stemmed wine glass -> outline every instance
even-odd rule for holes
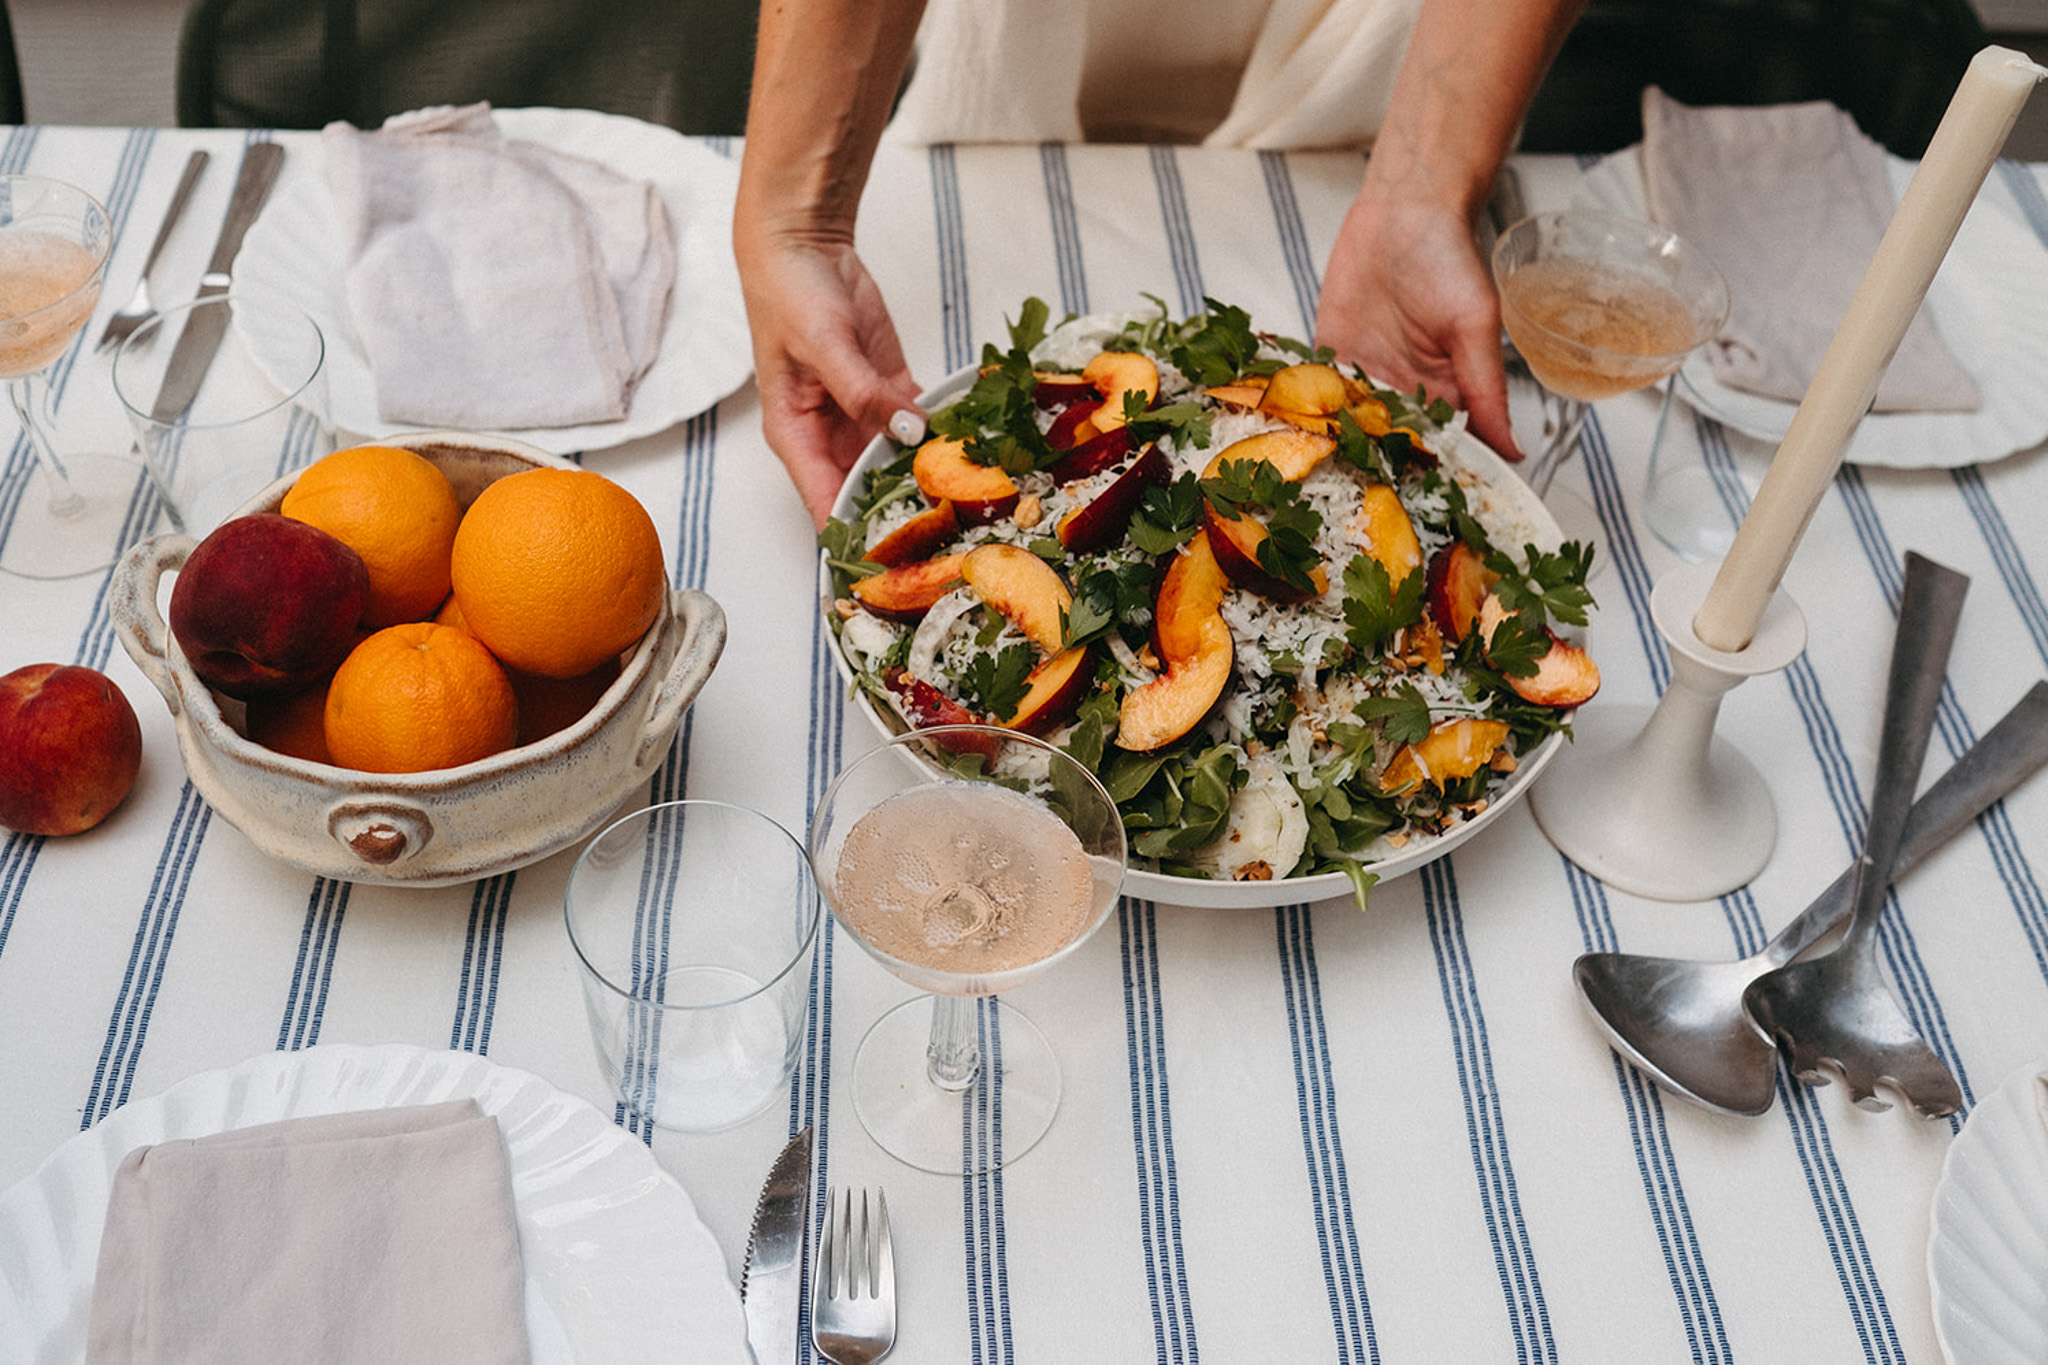
[[[1593,209],[1534,214],[1507,227],[1493,246],[1492,267],[1508,339],[1537,381],[1563,402],[1545,413],[1556,434],[1524,477],[1545,502],[1558,467],[1575,449],[1588,404],[1663,381],[1667,383],[1652,445],[1653,463],[1672,401],[1669,380],[1690,353],[1717,334],[1729,314],[1729,291],[1719,269],[1696,247],[1652,224]],[[1568,538],[1588,540],[1594,521],[1586,508],[1582,527],[1562,515]]]
[[[931,994],[894,1007],[872,1026],[859,1046],[852,1073],[855,1110],[880,1147],[911,1166],[947,1175],[995,1170],[1023,1155],[1050,1127],[1061,1096],[1060,1064],[1049,1042],[1024,1014],[993,996],[1034,977],[1074,951],[1102,924],[1116,900],[1126,863],[1124,827],[1115,805],[1096,778],[1070,756],[1032,736],[987,726],[945,726],[907,732],[858,759],[835,778],[814,815],[809,849],[816,881],[837,922],[892,974]],[[1001,1150],[964,1155],[963,1117],[1000,1103]]]
[[[138,463],[109,455],[58,455],[46,426],[47,382],[37,383],[90,320],[98,301],[114,233],[106,210],[93,196],[69,184],[39,176],[0,175],[0,374],[33,453],[32,465],[0,481],[0,570],[27,578],[66,579],[106,568],[122,549],[124,527],[142,470]]]

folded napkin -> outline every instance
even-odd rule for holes
[[[140,1148],[117,1171],[103,1231],[88,1336],[88,1365],[136,1362],[372,1364],[527,1361],[523,1273],[508,1164],[496,1119],[466,1101],[300,1119]]]
[[[1704,249],[1729,281],[1731,319],[1705,352],[1716,379],[1731,387],[1793,402],[1801,400],[1896,208],[1884,149],[1863,134],[1848,114],[1826,102],[1754,107],[1689,108],[1650,86],[1643,93],[1642,169],[1651,218]],[[1875,411],[1974,410],[1980,402],[1976,384],[1949,354],[1923,305],[1877,389]]]
[[[512,430],[580,425],[621,419],[660,345],[677,273],[675,234],[665,205],[652,183],[628,179],[595,162],[502,136],[487,104],[422,110],[394,117],[373,133],[335,122],[322,131],[328,182],[339,217],[349,309],[375,376],[380,415],[386,422]]]

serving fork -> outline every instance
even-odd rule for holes
[[[190,156],[146,258],[134,292],[124,307],[109,318],[96,348],[102,352],[115,347],[159,311],[150,294],[150,278],[158,259],[190,199],[193,189],[210,157],[206,150],[195,150]]]
[[[812,1336],[817,1352],[835,1365],[870,1365],[890,1352],[896,1336],[896,1303],[892,1242],[885,1195],[878,1186],[873,1192],[875,1209],[871,1221],[868,1191],[860,1190],[857,1222],[854,1190],[828,1191],[826,1218],[812,1281]]]

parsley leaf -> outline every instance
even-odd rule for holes
[[[1257,357],[1259,341],[1245,310],[1204,298],[1208,311],[1180,344],[1169,349],[1169,357],[1176,368],[1198,385],[1211,386],[1226,384],[1238,377]]]
[[[1508,677],[1529,677],[1537,673],[1540,662],[1549,651],[1551,637],[1541,622],[1539,612],[1519,611],[1502,618],[1485,642],[1485,659],[1494,669]]]
[[[1140,447],[1162,436],[1170,437],[1178,450],[1206,449],[1210,442],[1210,417],[1207,410],[1194,401],[1182,401],[1146,410],[1140,395],[1132,392],[1125,395],[1127,424],[1135,445]]]
[[[1026,680],[1036,663],[1035,654],[1029,645],[1019,644],[995,652],[975,655],[969,662],[962,680],[965,687],[979,702],[983,710],[995,716],[1006,717],[1015,713],[1027,690]]]
[[[1385,567],[1370,555],[1360,554],[1350,561],[1342,575],[1345,594],[1343,609],[1349,643],[1362,654],[1376,651],[1400,629],[1421,620],[1426,576],[1420,570],[1409,572],[1398,586],[1393,584]]]
[[[1191,539],[1202,522],[1203,495],[1195,476],[1191,473],[1182,475],[1168,486],[1147,486],[1139,507],[1132,517],[1128,530],[1129,539],[1144,553],[1156,557],[1164,555]]]
[[[1236,521],[1255,507],[1268,510],[1267,537],[1259,542],[1255,553],[1258,566],[1296,591],[1310,595],[1318,591],[1312,573],[1320,561],[1312,540],[1322,526],[1320,515],[1300,500],[1300,485],[1285,479],[1269,460],[1223,460],[1214,477],[1200,480],[1201,493],[1220,516]]]
[[[1544,553],[1532,546],[1524,547],[1530,564],[1525,574],[1503,552],[1495,551],[1486,557],[1486,566],[1502,576],[1493,590],[1499,594],[1502,605],[1511,612],[1531,612],[1539,622],[1554,620],[1573,625],[1585,625],[1592,597],[1584,585],[1595,553],[1591,543],[1567,542],[1554,554]]]
[[[1431,727],[1430,712],[1427,701],[1413,683],[1402,683],[1389,694],[1365,698],[1353,710],[1363,721],[1383,721],[1382,734],[1389,742],[1397,744],[1414,744],[1427,737]]]

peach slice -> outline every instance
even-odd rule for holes
[[[1213,457],[1203,474],[1204,479],[1216,477],[1224,463],[1242,461],[1265,461],[1273,464],[1283,480],[1299,483],[1336,449],[1336,441],[1328,436],[1304,431],[1263,432],[1232,443]]]
[[[1486,567],[1481,556],[1463,541],[1455,541],[1432,554],[1427,570],[1426,597],[1430,612],[1445,637],[1454,645],[1462,641],[1477,621],[1498,575]]]
[[[1320,363],[1303,363],[1286,367],[1273,374],[1269,380],[1260,407],[1269,411],[1328,417],[1345,407],[1349,396],[1344,378],[1333,366]]]
[[[1199,532],[1174,559],[1163,576],[1155,601],[1155,645],[1165,666],[1157,677],[1127,694],[1121,706],[1116,744],[1123,749],[1141,752],[1156,749],[1187,734],[1210,712],[1228,684],[1234,663],[1234,645],[1219,608],[1230,583],[1217,561],[1206,532]]]
[[[873,614],[892,620],[913,621],[919,619],[960,581],[967,551],[937,558],[897,565],[853,582],[848,590],[854,600]]]
[[[1365,485],[1361,509],[1353,524],[1366,538],[1371,556],[1386,570],[1390,584],[1397,585],[1422,564],[1421,546],[1411,519],[1396,490],[1388,484],[1374,482]]]
[[[956,439],[934,438],[921,445],[913,459],[912,472],[918,487],[933,504],[950,500],[959,519],[969,524],[987,523],[1006,515],[1015,507],[1019,493],[1013,478],[998,466],[979,465],[969,458],[963,441]]]
[[[1248,514],[1231,520],[1205,505],[1204,523],[1214,556],[1227,576],[1241,586],[1277,601],[1298,601],[1321,596],[1328,588],[1327,574],[1320,564],[1311,568],[1309,576],[1314,586],[1312,591],[1305,592],[1270,573],[1257,561],[1258,546],[1270,537],[1266,526]]]
[[[1027,678],[1026,692],[1012,715],[1000,723],[1006,728],[1042,735],[1070,718],[1085,695],[1093,676],[1089,647],[1083,646],[1065,651],[1039,663]]]
[[[897,696],[903,710],[913,727],[920,730],[940,726],[967,724],[987,724],[985,720],[926,681],[899,668],[886,671],[882,679],[885,687]],[[972,735],[938,741],[956,754],[977,754],[992,763],[1000,746],[995,736]]]
[[[1468,777],[1490,761],[1510,734],[1506,722],[1468,717],[1443,721],[1433,726],[1427,736],[1417,743],[1403,746],[1389,761],[1380,779],[1381,790],[1390,794],[1407,789],[1425,780],[1441,789],[1447,782]]]
[[[1135,443],[1127,425],[1120,425],[1107,431],[1094,433],[1081,441],[1046,469],[1057,485],[1094,475],[1115,465],[1127,457],[1134,448]]]
[[[1075,507],[1063,515],[1055,528],[1058,539],[1071,554],[1093,553],[1121,539],[1149,484],[1166,485],[1171,479],[1171,465],[1157,444],[1152,445],[1088,503]]]
[[[865,559],[888,567],[930,558],[957,534],[960,523],[951,500],[941,499],[936,505],[917,514],[887,534],[863,555]]]
[[[1577,707],[1592,699],[1598,692],[1601,680],[1598,666],[1583,648],[1561,640],[1552,632],[1550,649],[1539,662],[1537,672],[1530,676],[1508,678],[1509,686],[1523,699],[1535,704],[1559,708]]]
[[[992,542],[968,551],[960,568],[962,577],[980,600],[1010,620],[1045,656],[1058,652],[1063,640],[1063,617],[1073,599],[1056,571],[1031,551],[1006,543]]]
[[[1045,433],[1047,443],[1055,450],[1068,451],[1084,443],[1098,432],[1090,420],[1103,407],[1103,402],[1090,386],[1086,400],[1073,402],[1061,411]]]
[[[1102,408],[1091,420],[1091,425],[1103,432],[1125,424],[1126,394],[1140,394],[1148,407],[1159,392],[1159,376],[1157,366],[1151,358],[1139,352],[1104,351],[1098,354],[1083,368],[1083,375],[1091,381],[1105,400]]]
[[[1204,391],[1207,396],[1221,403],[1237,408],[1250,410],[1259,408],[1265,396],[1266,383],[1263,377],[1254,376],[1238,380],[1230,384],[1211,387]]]
[[[1095,400],[1101,396],[1093,381],[1084,374],[1055,372],[1034,372],[1033,401],[1038,407],[1049,410],[1086,400]]]

